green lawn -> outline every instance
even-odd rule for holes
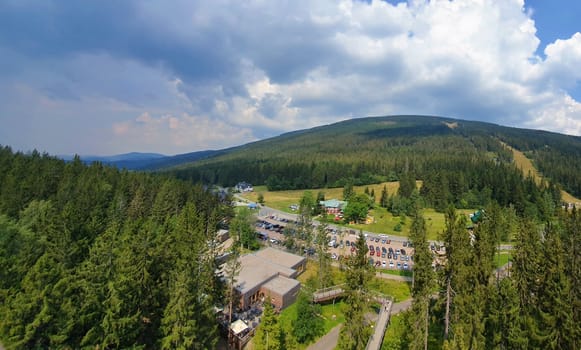
[[[383,274],[388,274],[392,275],[401,276],[411,277],[413,276],[413,272],[409,270],[386,269],[382,268],[376,268],[376,272],[379,272]]]
[[[381,293],[390,296],[394,297],[394,302],[400,302],[409,299],[411,296],[411,283],[377,278],[372,278],[369,284],[369,290]]]
[[[404,318],[404,314],[400,313],[391,317],[389,325],[387,328],[381,348],[383,350],[399,350],[404,342],[405,327]]]
[[[509,262],[510,261],[512,261],[512,255],[508,252],[500,252],[500,254],[496,254],[494,257],[494,261],[497,268],[503,266]]]
[[[322,305],[322,313],[320,316],[324,321],[324,328],[323,335],[328,333],[331,329],[345,321],[344,311],[347,306],[343,301],[337,300],[333,305],[333,303]],[[279,322],[282,328],[287,334],[292,332],[292,322],[296,319],[297,315],[296,302],[282,311],[279,317]],[[300,349],[304,349],[310,344],[298,344]]]
[[[378,233],[408,237],[411,223],[411,218],[395,217],[385,209],[378,206],[370,211],[369,215],[374,218],[374,222],[368,225],[364,224],[342,225],[341,226]],[[254,192],[241,194],[243,197],[251,201],[256,201],[259,193],[263,194],[266,206],[286,212],[291,213],[297,213],[290,210],[289,206],[293,204],[298,204],[305,191],[306,190],[272,191],[268,191],[265,186],[256,186]],[[437,240],[439,234],[445,229],[445,219],[443,213],[439,213],[432,209],[428,208],[423,210],[423,214],[426,221],[428,240]],[[334,198],[341,199],[343,188],[333,188],[331,189],[315,189],[309,190],[315,198],[319,191],[325,192],[325,198],[329,199]],[[375,190],[376,196],[376,200],[379,200],[382,187],[386,184],[389,193],[395,193],[399,185],[396,181],[375,185],[370,185],[369,188]],[[459,209],[458,213],[466,214],[473,213],[476,209]],[[357,186],[353,189],[358,193],[363,193],[365,186]],[[401,231],[395,231],[394,227],[401,222]],[[418,181],[418,185],[422,184]]]

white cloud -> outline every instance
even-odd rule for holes
[[[177,2],[174,7],[162,2],[130,2],[115,15],[86,20],[87,25],[98,25],[104,21],[117,30],[67,46],[69,36],[52,43],[50,36],[30,47],[47,47],[47,55],[21,46],[26,40],[19,37],[12,46],[0,40],[0,67],[7,67],[0,78],[0,114],[23,134],[28,129],[16,125],[16,118],[4,117],[17,111],[24,120],[39,122],[38,111],[42,110],[41,130],[50,130],[51,124],[66,130],[70,124],[59,123],[65,114],[72,121],[69,135],[81,127],[106,129],[105,141],[93,140],[86,148],[92,153],[156,150],[167,153],[178,153],[210,148],[219,148],[352,117],[394,114],[429,114],[487,121],[514,126],[530,127],[581,135],[581,117],[579,103],[570,91],[578,88],[581,75],[581,33],[559,40],[543,48],[545,58],[537,56],[540,42],[536,35],[537,28],[522,0],[502,0],[413,1],[393,5],[385,1],[293,1],[282,4],[259,0],[238,2],[201,0]],[[17,138],[0,131],[0,136],[10,142]],[[41,138],[47,146],[60,137]],[[57,21],[67,29],[68,16]],[[51,11],[33,13],[42,17]],[[58,152],[68,145],[59,145]]]

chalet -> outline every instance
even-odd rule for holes
[[[324,208],[326,213],[329,214],[337,214],[341,213],[343,209],[347,204],[347,202],[338,200],[336,199],[329,199],[331,200],[322,201],[321,200],[319,204]]]
[[[240,183],[236,184],[235,189],[236,190],[240,192],[252,192],[253,190],[253,186],[250,184],[246,182],[238,182]]]

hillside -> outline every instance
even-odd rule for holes
[[[404,174],[411,174],[420,180],[444,176],[457,178],[447,185],[454,187],[465,187],[464,181],[480,176],[476,172],[492,175],[490,168],[503,167],[507,173],[513,167],[513,153],[504,147],[504,143],[522,152],[533,161],[546,180],[558,185],[576,197],[581,197],[581,138],[542,131],[512,128],[487,123],[426,116],[391,116],[354,119],[306,130],[297,131],[230,149],[219,155],[195,162],[182,164],[170,171],[181,178],[208,183],[232,185],[239,181],[249,181],[256,184],[265,184],[271,189],[297,189],[327,187],[340,187],[349,181],[359,185],[398,180]],[[481,181],[480,191],[486,185],[491,189],[497,189],[492,180],[487,183]],[[506,187],[510,182],[504,177],[505,183],[499,187]],[[458,188],[456,195],[464,190]]]

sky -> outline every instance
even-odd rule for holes
[[[359,117],[410,114],[435,115],[581,135],[581,0],[438,0],[428,1],[258,0],[236,1],[214,0],[106,0],[62,1],[4,0],[0,2],[0,144],[25,152],[33,149],[54,154],[109,155],[136,151],[175,154],[234,146],[288,132]]]

